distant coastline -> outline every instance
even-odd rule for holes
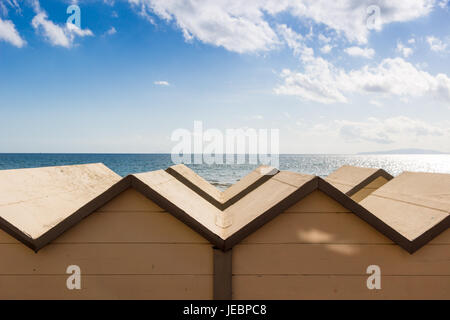
[[[383,151],[365,152],[356,153],[359,155],[373,155],[392,154],[442,154],[450,154],[443,152],[434,150],[420,149],[416,149],[410,148],[412,149],[399,149]]]

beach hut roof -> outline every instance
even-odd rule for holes
[[[25,243],[33,247],[48,236],[53,237],[63,231],[65,227],[60,224],[70,218],[70,223],[74,223],[97,208],[90,203],[122,178],[102,164],[87,164],[81,165],[50,167],[26,169],[6,170],[0,170],[0,224],[3,229]]]
[[[231,247],[248,234],[247,229],[255,230],[267,221],[269,216],[273,217],[297,201],[290,201],[290,196],[301,197],[305,196],[317,187],[317,181],[315,176],[288,172],[280,172],[251,192],[242,197],[235,203],[222,210],[218,208],[203,197],[170,174],[162,170],[132,175],[128,177],[131,181],[131,185],[146,196],[184,222],[217,246],[224,249]]]
[[[225,190],[221,191],[200,176],[184,164],[180,164],[169,167],[166,171],[205,199],[210,202],[218,208],[222,210],[228,207],[250,192],[258,187],[280,171],[276,169],[276,168],[264,165],[257,168],[245,176]]]
[[[353,195],[362,189],[376,179],[382,177],[389,181],[394,177],[382,169],[369,168],[353,166],[344,165],[333,172],[324,179],[334,186],[342,192],[349,196]]]
[[[418,247],[429,241],[442,231],[446,230],[450,225],[450,174],[410,172],[404,172],[378,189],[361,202],[360,204],[378,218],[390,226]]]
[[[285,171],[278,172],[262,182],[252,172],[249,177],[245,177],[235,190],[242,190],[230,192],[238,200],[221,209],[200,191],[211,190],[201,179],[202,187],[191,188],[197,183],[191,171],[179,167],[175,175],[163,170],[130,175],[120,180],[118,176],[102,165],[91,165],[34,169],[0,171],[0,227],[36,251],[57,237],[63,232],[128,188],[133,188],[138,191],[203,236],[218,248],[225,250],[229,249],[256,230],[315,190],[320,190],[368,223],[409,252],[412,253],[448,227],[448,194],[421,193],[420,189],[409,186],[397,190],[403,190],[395,195],[400,202],[405,200],[397,194],[409,195],[406,200],[417,201],[417,217],[422,217],[431,205],[437,212],[432,216],[431,221],[441,221],[439,228],[431,226],[430,219],[416,219],[413,225],[402,206],[397,220],[394,216],[397,207],[387,208],[377,204],[383,196],[371,197],[377,200],[360,205],[322,178],[314,176]],[[435,178],[423,178],[411,181],[401,179],[404,184],[422,182],[426,185],[432,185]],[[439,178],[443,190],[449,190],[448,178]],[[393,214],[390,220],[383,216],[382,209]],[[415,232],[419,237],[410,236],[413,232],[408,229],[410,225],[416,227]],[[228,201],[220,197],[215,200],[222,200],[221,206]],[[14,186],[13,191],[8,191],[8,185]],[[265,172],[264,168],[260,168],[259,172]],[[187,179],[191,185],[185,183]],[[416,196],[421,200],[414,200]],[[257,187],[251,187],[256,183]]]
[[[315,190],[320,190],[345,207],[396,243],[412,254],[415,251],[448,227],[448,222],[445,228],[433,229],[428,235],[428,241],[420,241],[406,237],[389,221],[384,221],[343,193],[327,181],[319,177],[284,171],[279,172],[231,205],[223,209],[219,209],[198,192],[198,188],[188,188],[179,175],[173,176],[161,170],[156,172],[152,172],[129,176],[133,180],[132,185],[148,197],[183,221],[210,241],[217,247],[225,250],[229,249],[253,232],[285,210]],[[187,170],[187,174],[192,174]]]

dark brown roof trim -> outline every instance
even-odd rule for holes
[[[209,241],[214,245],[220,248],[224,247],[223,246],[223,240],[217,235],[211,231],[206,227],[193,218],[188,214],[180,208],[175,205],[136,177],[131,175],[130,177],[131,181],[131,186],[149,199],[168,212],[185,224],[201,235]]]
[[[382,177],[388,180],[389,181],[393,179],[394,177],[384,170],[382,169],[378,169],[378,170],[348,191],[346,193],[349,197],[353,196],[356,193],[362,189],[373,181],[380,177]]]
[[[413,241],[411,241],[399,233],[358,203],[350,198],[349,196],[344,194],[324,179],[319,178],[319,190],[320,190],[338,202],[346,208],[365,221],[377,230],[407,251],[411,254],[415,252],[442,232],[449,228],[450,220],[448,217]]]
[[[256,181],[228,200],[226,202],[222,203],[218,201],[213,197],[191,181],[175,170],[170,167],[164,170],[186,186],[199,195],[204,199],[216,207],[220,210],[224,210],[230,206],[237,202],[245,196],[269,180],[274,176],[279,173],[279,170],[274,168],[270,174],[263,175]]]
[[[226,239],[224,245],[223,250],[227,250],[230,249],[241,241],[246,237],[263,226],[263,225],[267,223],[296,203],[314,191],[318,188],[318,177],[315,177],[300,187],[294,192],[290,195],[262,214],[242,228]]]

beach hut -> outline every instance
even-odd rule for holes
[[[214,276],[221,276],[222,262],[225,253],[214,246],[223,246],[224,239],[223,228],[228,223],[217,203],[211,203],[173,176],[175,170],[160,170],[121,178],[102,164],[0,171],[0,227],[6,232],[0,232],[0,299],[210,299],[221,296],[216,290],[223,290],[222,286],[213,286]],[[229,205],[264,182],[272,169],[258,168],[225,193],[219,195],[220,206]],[[81,289],[69,290],[66,282],[71,274],[66,272],[74,266],[81,270]],[[174,168],[189,172],[186,166]]]
[[[371,193],[385,184],[394,177],[382,169],[369,168],[345,165],[344,165],[326,177],[325,180],[350,197],[355,201],[359,202]]]
[[[416,213],[409,214],[403,209],[404,217],[396,219],[396,207],[390,211],[391,219],[380,219],[383,204],[371,213],[372,207],[360,205],[325,180],[317,177],[282,171],[273,175],[270,179],[223,211],[228,223],[222,234],[225,241],[221,247],[225,252],[224,259],[227,266],[222,278],[217,277],[216,281],[224,283],[223,287],[232,292],[222,292],[223,297],[238,299],[444,299],[450,298],[450,241],[448,213],[449,208],[442,205],[438,207],[446,211],[437,219],[430,217],[438,225],[431,227],[427,220],[417,221],[416,214],[426,214],[419,204]],[[436,185],[435,189],[422,185],[432,193],[438,190],[449,190],[450,175],[428,174],[430,184]],[[379,287],[368,284],[373,276],[372,270],[379,272],[380,280]],[[434,195],[445,203],[450,199],[442,192]],[[392,184],[409,185],[411,181],[404,181],[402,177]],[[417,231],[414,238],[405,233],[405,229]],[[411,189],[410,194],[422,194],[416,187]],[[411,220],[416,223],[405,227]],[[385,190],[390,190],[388,182]]]
[[[390,181],[370,196],[359,205],[326,182],[317,177],[320,186],[294,202],[269,222],[249,235],[233,248],[232,260],[233,272],[233,298],[238,299],[450,299],[450,234],[449,229],[450,175],[426,174],[406,174]],[[298,178],[290,172],[283,181],[291,185]],[[371,277],[379,277],[379,287],[374,288]],[[273,180],[282,182],[279,173]],[[298,190],[306,188],[304,183]]]
[[[76,166],[0,171],[0,227],[8,233],[0,232],[0,299],[208,299],[213,297],[213,250],[211,244],[195,230],[213,230],[216,223],[214,213],[215,207],[167,173],[162,170],[121,179],[101,164]],[[69,289],[67,284],[72,268],[81,272],[81,288]]]
[[[0,171],[0,227],[12,236],[0,232],[0,299],[26,298],[103,299],[224,299],[433,298],[450,298],[448,217],[441,219],[436,227],[426,228],[431,224],[425,219],[413,224],[418,230],[414,238],[404,232],[402,224],[373,213],[369,204],[360,205],[325,180],[314,176],[276,170],[266,167],[256,169],[227,191],[217,192],[206,182],[185,166],[127,176],[122,180],[102,165]],[[370,289],[367,284],[367,271],[375,265],[381,269],[381,289]],[[76,265],[81,271],[81,288],[69,289],[67,272]],[[443,175],[439,180],[443,188],[447,188],[448,175]],[[62,192],[66,184],[76,193]],[[7,193],[10,180],[15,191]],[[40,226],[39,232],[33,230],[35,225]],[[27,188],[31,180],[34,187]],[[83,175],[74,172],[89,172]],[[436,207],[442,211],[447,207]]]

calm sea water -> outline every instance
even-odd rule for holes
[[[280,169],[315,175],[324,177],[344,164],[367,167],[382,168],[396,176],[403,171],[416,171],[450,173],[450,155],[324,155],[286,155],[280,155]],[[11,169],[80,164],[101,162],[123,177],[129,174],[163,169],[173,165],[170,154],[0,154],[0,170]],[[224,189],[258,166],[246,164],[238,165],[218,165],[187,165],[220,189]]]

